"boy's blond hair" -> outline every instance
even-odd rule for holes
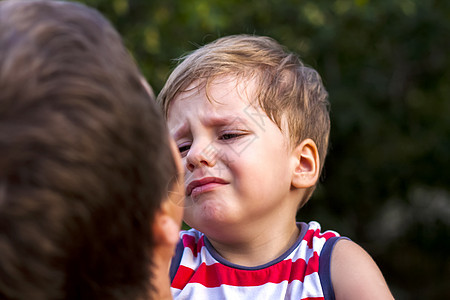
[[[328,94],[323,85],[320,75],[313,69],[304,65],[297,55],[289,52],[272,38],[252,35],[235,35],[221,38],[196,50],[180,59],[180,63],[171,74],[157,99],[167,116],[170,104],[177,95],[187,90],[192,83],[197,82],[198,88],[207,87],[215,79],[222,76],[234,76],[238,79],[252,79],[256,80],[257,89],[255,97],[256,102],[277,126],[282,130],[282,120],[285,119],[288,127],[291,145],[294,147],[307,138],[311,138],[317,144],[320,160],[320,170],[322,170],[327,151],[330,126]],[[315,187],[311,187],[300,204],[303,205],[312,193]]]

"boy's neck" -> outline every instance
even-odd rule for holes
[[[287,251],[296,241],[300,231],[295,221],[295,220],[282,224],[267,224],[267,226],[260,226],[259,233],[254,235],[254,237],[244,242],[232,244],[222,243],[208,238],[215,250],[225,259],[231,263],[248,267],[253,267],[262,265],[270,262],[277,258]]]

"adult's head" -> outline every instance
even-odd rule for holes
[[[46,1],[1,1],[0,6],[0,299],[145,299],[155,286],[151,284],[152,266],[159,262],[152,261],[161,239],[166,237],[164,230],[155,229],[155,223],[165,227],[168,220],[159,218],[172,212],[167,202],[167,188],[172,186],[178,172],[163,118],[153,100],[142,83],[142,76],[124,47],[118,32],[96,11],[77,3]]]

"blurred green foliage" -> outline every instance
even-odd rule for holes
[[[301,56],[305,63],[317,69],[322,76],[329,93],[332,106],[332,123],[331,144],[322,183],[313,198],[299,213],[298,220],[319,220],[324,228],[332,228],[350,237],[367,249],[380,266],[394,294],[397,299],[450,299],[450,151],[450,42],[450,1],[444,0],[278,0],[185,0],[86,0],[81,1],[98,9],[107,16],[122,35],[127,46],[157,94],[175,63],[174,59],[222,36],[239,33],[246,33],[271,36]]]

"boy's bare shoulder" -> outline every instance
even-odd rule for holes
[[[334,248],[331,260],[331,278],[336,298],[338,300],[359,299],[357,300],[370,299],[394,299],[388,287],[379,268],[371,257],[364,249],[354,242],[347,240],[340,240]]]

